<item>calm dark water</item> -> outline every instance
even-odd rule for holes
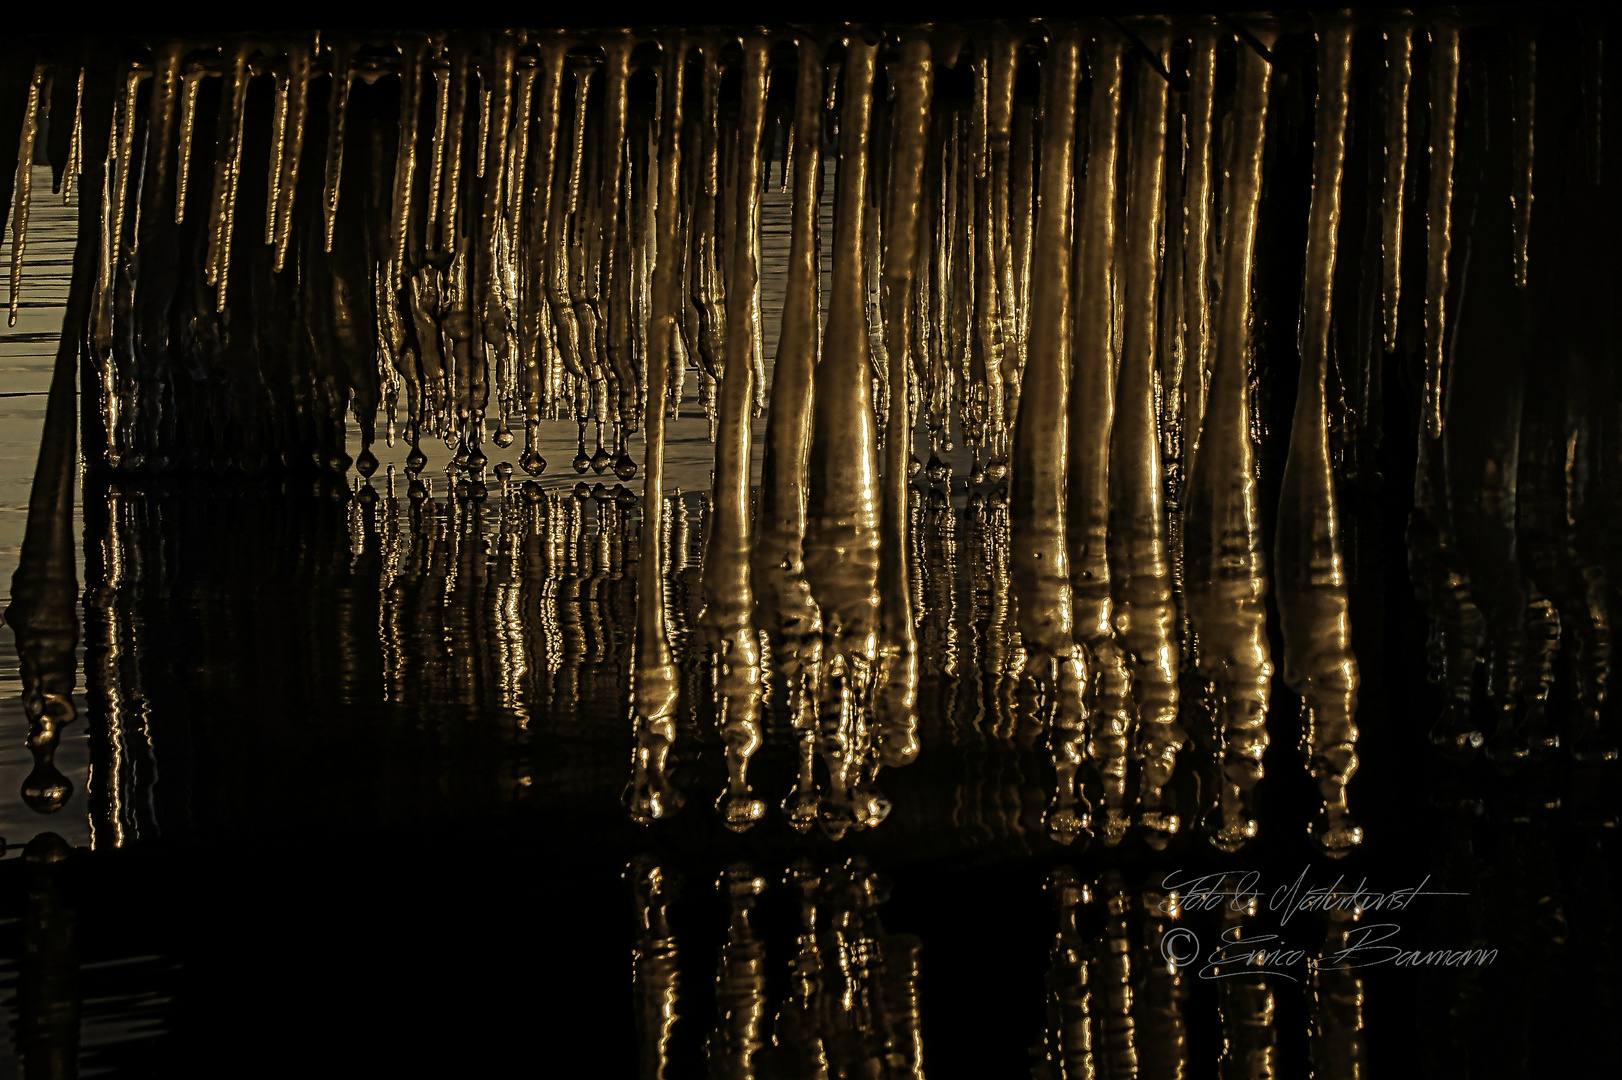
[[[1224,857],[1190,834],[1165,851],[1059,848],[1041,826],[1053,779],[1030,685],[1011,675],[1012,634],[994,623],[996,510],[962,490],[918,489],[922,757],[879,778],[894,810],[880,827],[840,842],[794,833],[777,813],[741,837],[722,828],[710,808],[726,769],[692,641],[709,444],[695,419],[671,456],[687,533],[668,554],[672,623],[687,679],[675,781],[689,805],[651,830],[632,825],[619,803],[632,757],[626,706],[637,551],[635,508],[572,494],[572,431],[562,424],[546,487],[413,503],[386,478],[83,483],[78,715],[55,759],[74,792],[58,812],[41,816],[14,795],[29,769],[14,654],[3,641],[0,936],[7,1063],[37,1075],[184,1076],[589,1070],[601,1076],[1588,1076],[1615,1055],[1614,776],[1555,757],[1507,772],[1442,762],[1425,739],[1436,708],[1401,547],[1402,494],[1354,506],[1357,647],[1364,662],[1362,765],[1351,792],[1369,840],[1341,863],[1315,855],[1305,831],[1314,796],[1296,749],[1301,723],[1293,696],[1276,694],[1258,841],[1244,854]],[[14,561],[43,404],[5,397],[4,552]],[[758,789],[775,799],[791,788],[795,754],[778,695],[753,773]],[[6,390],[43,390],[50,337],[6,339]],[[1293,907],[1314,889],[1364,892],[1356,924]],[[1186,807],[1198,802],[1197,746],[1174,784]],[[1311,973],[1302,958],[1350,951],[1352,965]],[[31,297],[59,300],[61,282],[30,276]],[[61,258],[41,213],[35,257]]]

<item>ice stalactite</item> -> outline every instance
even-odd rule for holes
[[[1238,81],[1234,99],[1232,166],[1222,192],[1221,292],[1216,320],[1211,380],[1199,444],[1188,477],[1189,492],[1184,539],[1188,611],[1198,642],[1197,668],[1212,690],[1218,724],[1215,805],[1209,807],[1208,831],[1214,843],[1228,851],[1244,845],[1257,831],[1254,801],[1268,739],[1266,724],[1273,669],[1266,632],[1264,600],[1267,586],[1250,404],[1252,273],[1271,73],[1270,64],[1253,46],[1238,51]]]
[[[1070,574],[1075,607],[1075,635],[1090,657],[1093,677],[1086,751],[1102,787],[1102,812],[1097,834],[1107,845],[1121,842],[1130,823],[1127,790],[1128,759],[1134,726],[1130,674],[1114,620],[1107,543],[1111,512],[1110,455],[1118,360],[1117,247],[1124,42],[1115,32],[1105,31],[1094,41],[1084,189],[1078,192],[1076,218],[1077,234],[1073,291],[1074,335],[1073,385],[1069,396],[1068,473]]]
[[[878,660],[880,621],[879,615],[880,497],[862,247],[867,206],[867,155],[877,43],[854,36],[846,40],[846,59],[840,87],[839,176],[836,198],[832,280],[822,354],[816,369],[810,456],[805,563],[812,596],[824,615],[824,682],[819,706],[822,756],[830,778],[824,825],[837,835],[851,826],[877,825],[889,808],[865,782],[871,767],[870,707]]]
[[[1026,668],[1041,684],[1057,787],[1047,821],[1050,834],[1066,844],[1091,834],[1091,809],[1081,784],[1088,722],[1086,690],[1091,680],[1087,655],[1077,642],[1067,537],[1070,495],[1068,444],[1071,384],[1071,207],[1074,182],[1075,104],[1080,75],[1082,42],[1079,30],[1067,28],[1055,32],[1043,70],[1042,164],[1032,264],[1031,320],[1027,358],[1015,427],[1009,496],[1012,540],[1011,575],[1018,606],[1018,625],[1027,655]]]
[[[1351,643],[1350,602],[1342,524],[1331,460],[1327,397],[1336,260],[1339,254],[1341,188],[1345,161],[1351,68],[1351,25],[1335,19],[1326,23],[1319,33],[1319,92],[1316,106],[1313,195],[1309,218],[1300,342],[1302,367],[1281,490],[1275,551],[1285,684],[1302,697],[1304,714],[1303,752],[1324,803],[1322,817],[1313,824],[1313,837],[1328,852],[1339,856],[1362,841],[1362,829],[1349,817],[1345,789],[1356,769],[1358,667]]]
[[[755,598],[750,571],[752,523],[749,469],[754,372],[751,361],[756,325],[749,313],[759,286],[758,231],[762,140],[766,100],[768,39],[752,34],[744,40],[744,94],[739,126],[741,174],[727,238],[731,245],[727,295],[726,356],[718,408],[712,518],[706,538],[703,567],[704,609],[700,619],[709,644],[718,718],[727,752],[729,784],[719,806],[728,827],[742,831],[764,815],[764,803],[752,795],[747,778],[748,763],[761,742],[762,677],[759,633],[755,621]]]
[[[1166,804],[1166,792],[1185,736],[1178,718],[1180,652],[1169,547],[1156,375],[1160,342],[1161,259],[1166,161],[1168,82],[1145,63],[1134,64],[1137,85],[1129,166],[1124,276],[1123,348],[1115,391],[1115,414],[1110,443],[1107,551],[1114,623],[1130,676],[1138,725],[1132,755],[1140,761],[1137,817],[1151,843],[1164,845],[1180,826],[1179,815]],[[1164,29],[1150,27],[1145,42],[1159,58],[1165,52]]]
[[[674,738],[680,676],[674,662],[665,615],[667,600],[662,543],[667,509],[663,492],[666,413],[662,407],[650,407],[647,418],[642,520],[639,535],[638,596],[632,700],[636,739],[633,777],[625,798],[634,819],[647,822],[667,815],[682,804],[665,773]],[[687,50],[685,38],[664,42],[658,170],[659,208],[649,327],[649,385],[663,386],[677,319],[676,247],[679,242],[677,190],[680,176],[684,78]]]
[[[800,41],[794,118],[791,136],[793,188],[787,275],[766,432],[753,578],[763,627],[770,641],[774,662],[788,689],[788,707],[798,746],[798,774],[795,789],[783,806],[794,826],[808,829],[816,819],[817,800],[813,767],[817,745],[822,646],[821,612],[811,598],[804,562],[807,498],[804,484],[810,457],[815,371],[820,350],[820,266],[818,225],[822,172],[823,49],[819,42],[808,36]]]

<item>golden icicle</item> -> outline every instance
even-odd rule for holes
[[[1107,545],[1111,570],[1115,625],[1128,657],[1140,727],[1136,750],[1142,759],[1137,815],[1151,844],[1162,846],[1179,828],[1179,817],[1164,804],[1163,789],[1170,780],[1185,735],[1178,722],[1179,645],[1177,639],[1156,391],[1162,233],[1168,88],[1165,80],[1143,63],[1135,65],[1137,87],[1131,163],[1124,278],[1125,322],[1110,453],[1110,512]],[[1146,24],[1141,37],[1162,58],[1167,47],[1163,28]]]
[[[794,179],[787,275],[768,416],[760,498],[760,531],[753,554],[753,577],[761,619],[768,636],[775,665],[787,683],[790,717],[798,738],[799,763],[796,787],[783,804],[792,825],[803,831],[813,825],[818,805],[813,772],[817,727],[816,706],[821,667],[821,614],[811,597],[805,576],[806,480],[810,453],[814,376],[819,350],[819,310],[820,278],[818,228],[822,166],[823,48],[810,34],[800,40],[792,145]],[[657,388],[654,365],[649,364],[649,385]],[[655,357],[659,347],[649,340]]]
[[[10,293],[8,325],[15,326],[17,320],[31,198],[35,142],[38,134],[41,87],[49,67],[48,62],[42,60],[35,64],[29,84],[25,115],[20,133],[12,215],[12,245],[10,275]]]
[[[1316,841],[1331,854],[1340,855],[1361,841],[1362,831],[1348,817],[1345,787],[1357,768],[1355,716],[1359,675],[1351,644],[1349,597],[1331,458],[1327,395],[1334,282],[1340,220],[1340,195],[1346,150],[1352,26],[1336,19],[1319,34],[1319,91],[1316,109],[1313,193],[1309,217],[1301,333],[1302,366],[1279,503],[1276,555],[1284,682],[1303,698],[1306,758],[1325,805],[1312,830]]]
[[[1211,247],[1213,104],[1216,70],[1216,35],[1210,28],[1202,28],[1195,33],[1191,63],[1191,82],[1187,109],[1188,141],[1185,171],[1186,195],[1184,229],[1185,349],[1183,399],[1185,459],[1191,461],[1200,437],[1211,363]]]
[[[1213,842],[1224,850],[1236,850],[1256,834],[1253,800],[1268,739],[1265,725],[1273,671],[1265,624],[1266,576],[1249,399],[1251,286],[1271,69],[1254,47],[1238,47],[1238,81],[1234,101],[1232,169],[1223,189],[1221,294],[1217,316],[1215,352],[1203,433],[1190,473],[1185,539],[1187,607],[1199,643],[1198,672],[1214,687],[1219,743],[1216,820],[1208,823]]]
[[[1435,29],[1431,52],[1431,108],[1430,185],[1427,207],[1428,226],[1423,417],[1424,429],[1433,440],[1441,435],[1443,420],[1442,380],[1446,342],[1446,309],[1452,239],[1451,222],[1460,54],[1459,29],[1449,21]]]
[[[64,173],[62,188],[64,206],[71,200],[78,175],[84,167],[83,158],[84,135],[83,130],[84,96],[86,73],[84,69],[80,68],[77,79],[77,86],[67,166]]]
[[[1069,565],[1075,609],[1075,637],[1088,650],[1095,676],[1087,752],[1101,778],[1104,812],[1098,835],[1106,844],[1119,843],[1129,825],[1125,780],[1132,724],[1129,674],[1113,622],[1107,540],[1110,512],[1109,456],[1113,422],[1118,333],[1116,322],[1120,120],[1123,73],[1123,42],[1108,31],[1095,42],[1084,203],[1080,215],[1074,291],[1074,382],[1069,400]]]
[[[193,65],[186,73],[183,80],[180,132],[177,167],[177,183],[175,207],[175,222],[182,225],[185,216],[193,143],[197,97],[202,80],[209,73],[199,65]]]
[[[908,541],[910,484],[913,455],[909,401],[912,390],[913,293],[918,262],[918,238],[923,197],[922,188],[933,88],[933,69],[929,39],[920,34],[904,40],[898,65],[892,70],[894,151],[890,165],[889,204],[884,228],[883,282],[889,298],[889,316],[885,325],[889,371],[889,393],[881,532],[881,664],[876,702],[880,761],[891,768],[912,762],[919,752],[916,711],[918,678],[917,639],[911,601]]]
[[[666,773],[668,755],[675,738],[680,675],[673,660],[665,611],[666,603],[661,543],[666,507],[663,491],[666,415],[663,408],[648,409],[642,516],[639,540],[635,650],[632,691],[636,744],[632,780],[624,796],[633,819],[645,823],[668,815],[681,805],[681,796],[670,786]],[[676,286],[682,107],[687,41],[680,37],[663,42],[664,60],[660,78],[660,135],[657,168],[658,199],[656,247],[648,335],[650,351],[647,360],[650,386],[662,386],[678,315]],[[562,48],[553,48],[543,55],[548,77],[543,96],[543,172],[550,172],[549,139],[555,139],[557,92],[561,79]],[[685,551],[672,552],[673,561],[679,560]]]
[[[399,281],[404,281],[407,271],[407,247],[416,181],[418,126],[421,103],[424,42],[414,38],[402,42],[399,133],[396,152],[390,227],[390,259]],[[329,202],[328,246],[330,250],[332,221],[336,211],[337,187],[333,185]]]
[[[354,47],[341,39],[330,50],[331,76],[328,110],[328,139],[323,188],[324,251],[332,253],[336,218],[340,199],[347,112],[351,81],[350,65]],[[413,74],[408,88],[404,65],[413,61],[403,55],[400,124],[403,142],[408,125],[411,133],[411,144],[406,152],[414,157],[418,84]],[[396,260],[402,252],[395,251],[391,253]]]
[[[1390,352],[1396,348],[1401,282],[1401,262],[1404,204],[1408,150],[1408,114],[1412,67],[1412,27],[1403,22],[1387,32],[1386,55],[1384,176],[1382,202],[1383,294],[1385,349]]]
[[[826,827],[837,836],[851,825],[876,825],[886,809],[874,796],[858,791],[867,761],[866,711],[877,657],[880,520],[875,427],[872,404],[872,366],[866,322],[863,274],[863,240],[867,193],[867,159],[876,45],[854,36],[847,40],[842,86],[832,279],[823,353],[817,368],[810,461],[806,568],[812,594],[823,613],[826,664],[821,702],[824,758],[831,779]]]
[[[1090,681],[1085,654],[1074,642],[1071,574],[1066,540],[1069,514],[1068,430],[1071,383],[1071,212],[1074,182],[1075,104],[1081,68],[1081,37],[1073,26],[1053,30],[1042,75],[1043,109],[1041,164],[1031,280],[1031,319],[1028,356],[1015,426],[1010,494],[1011,574],[1028,669],[1042,684],[1051,716],[1048,736],[1058,781],[1047,823],[1050,834],[1064,844],[1089,833],[1092,817],[1080,784],[1087,716],[1084,695]]]
[[[1528,285],[1531,215],[1533,199],[1534,135],[1536,100],[1536,43],[1535,30],[1521,30],[1515,61],[1514,169],[1512,199],[1514,218],[1514,280],[1518,288],[1525,289]]]
[[[761,741],[760,717],[762,705],[761,660],[749,566],[751,524],[750,461],[754,368],[747,360],[754,346],[749,307],[759,286],[758,243],[761,178],[760,146],[766,103],[768,38],[760,31],[744,38],[744,63],[739,137],[740,141],[738,199],[728,237],[732,245],[728,297],[728,363],[722,376],[716,442],[712,516],[704,550],[703,571],[704,610],[700,619],[709,637],[722,737],[726,748],[729,782],[719,804],[725,823],[737,832],[746,829],[764,814],[764,803],[752,796],[747,779],[748,764]]]
[[[217,151],[209,226],[209,243],[204,280],[216,288],[216,309],[223,312],[226,303],[236,194],[241,160],[243,117],[249,75],[247,64],[250,46],[240,43],[233,54],[222,91],[222,104],[220,124],[220,142]]]

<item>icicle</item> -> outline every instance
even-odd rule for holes
[[[83,167],[83,147],[84,143],[83,130],[84,96],[86,73],[82,67],[78,74],[75,105],[67,166],[62,187],[62,197],[65,206],[71,199],[77,178]]]
[[[1315,839],[1331,855],[1341,855],[1361,841],[1362,831],[1348,818],[1345,788],[1357,767],[1355,714],[1359,679],[1348,615],[1349,597],[1330,451],[1327,394],[1330,360],[1330,340],[1351,70],[1351,23],[1336,19],[1320,32],[1312,204],[1309,218],[1301,333],[1302,367],[1281,490],[1276,544],[1278,603],[1284,645],[1283,679],[1303,700],[1308,766],[1324,800],[1323,814],[1312,828]]]
[[[1431,115],[1430,186],[1427,209],[1428,229],[1425,338],[1425,366],[1423,418],[1425,430],[1433,440],[1441,436],[1443,420],[1442,376],[1446,345],[1446,309],[1452,239],[1451,224],[1460,51],[1458,26],[1446,22],[1434,31],[1431,54]]]
[[[991,190],[990,221],[984,248],[988,272],[993,275],[997,325],[998,364],[1003,385],[1000,389],[994,455],[1005,458],[1017,398],[1020,366],[1023,362],[1023,344],[1020,333],[1015,259],[1010,208],[1010,160],[1012,153],[1014,88],[1020,42],[1014,35],[1001,28],[991,42],[989,61],[987,132],[988,174],[986,178]]]
[[[911,573],[908,546],[913,449],[909,405],[912,376],[913,307],[911,301],[917,271],[923,176],[928,146],[934,73],[929,39],[921,34],[907,37],[889,81],[896,91],[893,109],[894,155],[890,163],[888,205],[884,232],[883,285],[891,304],[885,326],[889,372],[889,397],[884,469],[880,549],[881,631],[879,685],[876,700],[880,762],[894,768],[912,762],[919,753],[916,710],[919,674],[916,633],[910,593]]]
[[[760,530],[753,557],[760,617],[769,639],[774,660],[789,689],[788,710],[798,740],[799,768],[796,789],[784,800],[784,811],[793,825],[804,832],[814,823],[818,803],[812,773],[817,731],[816,705],[821,666],[821,613],[811,599],[805,576],[806,481],[810,450],[814,378],[819,349],[820,266],[818,236],[821,176],[823,50],[820,43],[808,34],[800,40],[794,121],[788,157],[792,158],[794,180],[787,276],[766,432],[760,499]]]
[[[862,259],[867,178],[867,151],[876,45],[848,38],[841,100],[839,179],[836,193],[833,271],[823,353],[817,367],[810,460],[806,568],[814,600],[824,612],[825,669],[821,704],[824,760],[831,780],[824,824],[832,835],[840,835],[851,825],[876,825],[888,808],[873,793],[860,791],[867,760],[866,711],[877,657],[877,587],[880,528],[871,367],[864,309]]]
[[[1011,572],[1028,671],[1039,680],[1050,716],[1048,737],[1058,782],[1046,825],[1051,836],[1065,844],[1091,834],[1091,812],[1080,782],[1087,718],[1084,694],[1090,680],[1086,653],[1075,644],[1071,575],[1067,545],[1069,486],[1067,440],[1071,385],[1071,209],[1074,181],[1075,107],[1081,67],[1081,38],[1075,29],[1051,38],[1043,73],[1043,122],[1037,217],[1034,240],[1029,350],[1014,433],[1010,501]]]
[[[216,311],[225,311],[234,227],[235,202],[240,171],[244,109],[249,78],[248,61],[250,46],[245,43],[236,47],[222,92],[222,105],[220,123],[220,149],[217,153],[209,225],[209,243],[204,280],[216,288]],[[121,160],[118,175],[122,180],[125,163]]]
[[[12,245],[10,275],[10,292],[8,326],[16,326],[19,307],[22,273],[26,247],[26,236],[31,200],[35,142],[38,134],[41,85],[50,64],[42,59],[35,64],[29,85],[26,110],[20,134],[12,214]]]
[[[727,296],[728,363],[723,374],[716,443],[712,518],[704,549],[703,578],[705,605],[701,621],[707,631],[714,668],[717,703],[728,763],[729,785],[719,804],[726,825],[741,832],[764,814],[764,803],[752,796],[747,779],[748,762],[761,742],[760,718],[762,703],[759,637],[754,621],[755,604],[749,564],[751,537],[750,451],[754,369],[747,361],[754,346],[750,304],[759,286],[758,235],[761,176],[760,146],[766,105],[768,37],[763,34],[745,37],[736,212],[726,236],[732,246]]]
[[[1514,254],[1515,285],[1523,290],[1528,286],[1530,229],[1533,194],[1535,95],[1536,87],[1536,44],[1535,31],[1527,29],[1520,31],[1515,63],[1514,170],[1512,196],[1515,236]]]
[[[175,211],[175,224],[184,224],[193,142],[197,97],[202,80],[209,74],[201,65],[193,65],[185,74],[183,81],[180,130],[177,169],[177,181]],[[82,72],[80,94],[82,95]]]
[[[1191,63],[1191,86],[1187,105],[1189,135],[1185,179],[1186,190],[1184,236],[1185,381],[1182,388],[1185,435],[1185,484],[1200,438],[1211,367],[1213,328],[1211,322],[1212,173],[1213,117],[1217,39],[1213,30],[1203,28],[1195,33]]]
[[[1075,638],[1088,649],[1095,676],[1087,750],[1103,786],[1103,813],[1098,836],[1107,844],[1119,843],[1129,825],[1126,786],[1127,762],[1133,726],[1128,669],[1113,617],[1107,542],[1110,512],[1109,462],[1117,361],[1117,221],[1123,42],[1117,35],[1097,38],[1094,49],[1084,200],[1079,211],[1074,298],[1074,386],[1069,398],[1069,564],[1075,608]]]
[[[466,40],[453,39],[448,46],[450,57],[448,119],[446,129],[444,171],[441,181],[441,195],[437,251],[453,258],[458,254],[460,241],[459,216],[463,179],[463,148],[467,93],[474,63],[472,51]]]
[[[1146,62],[1136,66],[1136,100],[1130,164],[1124,276],[1125,312],[1122,355],[1116,391],[1117,410],[1110,443],[1108,545],[1115,625],[1129,661],[1140,727],[1134,754],[1142,759],[1137,815],[1152,846],[1163,846],[1180,827],[1179,816],[1163,801],[1185,736],[1178,719],[1179,648],[1172,585],[1156,391],[1163,212],[1168,86]],[[1146,23],[1140,35],[1157,60],[1165,58],[1165,29]]]
[[[429,251],[435,250],[436,232],[440,219],[443,177],[450,134],[452,99],[452,67],[438,40],[430,39],[428,46],[429,55],[434,57],[435,101],[435,121],[431,141],[431,160],[428,181],[428,198],[423,236],[423,247]]]
[[[1238,84],[1235,92],[1232,165],[1222,193],[1221,290],[1210,388],[1201,440],[1190,474],[1185,539],[1188,612],[1199,643],[1198,670],[1213,685],[1218,711],[1219,746],[1216,817],[1207,824],[1213,842],[1222,850],[1235,851],[1255,835],[1254,794],[1268,740],[1265,724],[1273,669],[1265,625],[1266,576],[1251,428],[1249,342],[1252,276],[1271,66],[1252,46],[1238,48]]]
[[[666,772],[669,752],[675,738],[680,675],[673,660],[665,611],[667,600],[660,545],[666,508],[663,490],[666,418],[664,409],[650,409],[647,417],[642,518],[639,541],[635,659],[632,687],[632,707],[636,737],[633,777],[624,798],[634,820],[646,823],[674,812],[681,804],[681,796],[670,786]],[[676,289],[680,168],[685,66],[688,47],[685,37],[662,42],[664,60],[660,78],[660,142],[657,169],[659,193],[657,250],[653,274],[648,361],[650,385],[661,385],[676,321]],[[549,80],[543,95],[543,171],[550,172],[549,136],[555,135],[559,61],[563,51],[557,47],[544,55]],[[671,552],[673,561],[685,554],[682,547]]]
[[[390,260],[398,283],[403,283],[410,273],[407,247],[416,185],[418,125],[421,108],[422,80],[425,42],[414,38],[401,43],[400,107],[399,132],[395,161],[390,228]],[[331,249],[332,230],[337,208],[338,176],[334,171],[327,204],[327,247]],[[440,152],[436,141],[435,154]]]
[[[631,312],[628,307],[614,302],[631,268],[620,260],[621,233],[633,227],[628,212],[627,183],[624,166],[627,125],[629,62],[634,40],[627,34],[614,34],[604,42],[605,64],[604,121],[601,157],[603,171],[600,182],[602,249],[600,272],[602,294],[606,301],[602,306],[606,355],[617,392],[616,412],[625,433],[638,430],[636,380],[631,354]]]
[[[351,85],[351,64],[354,48],[347,40],[341,40],[330,48],[331,80],[328,108],[328,138],[323,189],[324,251],[332,254],[336,219],[340,201],[347,111]],[[420,82],[416,66],[421,61],[402,53],[402,66],[400,126],[407,157],[414,159],[417,112],[420,107]],[[403,256],[403,243],[391,247],[391,257],[397,260]],[[413,67],[410,75],[405,74],[408,66]],[[409,144],[405,142],[408,129],[410,136]],[[395,190],[398,199],[398,183]]]
[[[1387,32],[1385,104],[1385,168],[1382,204],[1383,290],[1385,348],[1388,352],[1396,349],[1401,281],[1401,259],[1407,159],[1409,97],[1412,72],[1412,27],[1405,23],[1394,27]]]

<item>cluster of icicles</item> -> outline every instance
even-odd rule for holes
[[[1345,793],[1356,766],[1358,680],[1329,438],[1330,329],[1356,23],[1339,15],[1317,24],[1313,175],[1299,338],[1301,375],[1270,568],[1260,524],[1251,359],[1252,277],[1277,28],[1267,19],[1007,24],[972,36],[959,27],[803,32],[519,33],[236,39],[212,50],[162,43],[145,63],[36,64],[21,132],[12,276],[16,304],[38,120],[73,110],[65,174],[81,176],[99,249],[84,335],[111,466],[257,468],[273,460],[345,467],[344,414],[354,410],[369,476],[376,428],[408,441],[413,481],[427,464],[420,442],[442,437],[470,478],[483,475],[486,431],[503,448],[525,429],[524,469],[539,474],[538,424],[567,417],[581,426],[578,467],[635,476],[627,435],[645,435],[643,511],[632,707],[637,743],[627,806],[640,822],[667,817],[683,801],[666,774],[680,683],[660,594],[665,428],[693,369],[716,447],[700,619],[731,776],[720,811],[740,831],[767,812],[748,781],[768,685],[777,685],[800,738],[799,780],[782,807],[798,829],[874,826],[889,809],[874,779],[917,756],[917,614],[909,593],[908,505],[921,429],[937,452],[972,449],[975,481],[1007,504],[1020,668],[1037,684],[1057,778],[1047,826],[1056,840],[1120,842],[1132,828],[1162,847],[1193,813],[1216,845],[1232,851],[1252,838],[1274,669],[1263,598],[1276,581],[1286,684],[1304,700],[1304,756],[1324,803],[1312,833],[1332,853],[1361,841]],[[1440,427],[1460,29],[1455,22],[1401,17],[1384,26],[1383,314],[1388,349],[1396,340],[1413,47],[1429,35],[1430,129],[1423,415],[1433,438]],[[786,293],[768,394],[761,312],[761,198],[774,166],[793,199]],[[1197,808],[1174,806],[1167,792],[1194,711],[1215,733],[1212,777]],[[1531,172],[1529,113],[1517,146],[1517,270],[1524,275]],[[825,155],[836,160],[831,276],[823,283],[819,212]],[[759,506],[751,506],[752,417],[769,415]],[[935,98],[938,73],[969,73],[967,94]]]

